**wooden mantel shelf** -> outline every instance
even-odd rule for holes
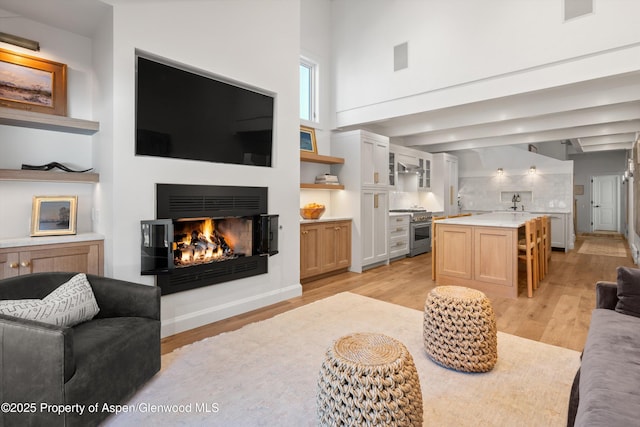
[[[306,162],[318,163],[327,164],[344,164],[344,159],[339,157],[328,156],[320,155],[314,153],[302,151],[300,153],[300,160]]]
[[[8,108],[4,107],[0,107],[0,124],[14,126],[39,129],[58,131],[70,133],[90,135],[95,134],[99,129],[99,122],[92,121],[67,117]]]
[[[345,188],[344,185],[326,184],[303,183],[300,184],[300,185],[301,190],[302,189],[317,189],[338,190],[342,190]]]
[[[0,180],[7,181],[40,181],[63,182],[86,183],[95,183],[99,182],[99,174],[95,173],[75,173],[56,171],[18,170],[4,169],[0,169]]]

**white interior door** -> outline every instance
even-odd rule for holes
[[[592,182],[592,219],[593,217],[592,227],[593,231],[619,231],[618,222],[619,224],[619,179],[617,175],[609,175],[605,176],[594,176]]]

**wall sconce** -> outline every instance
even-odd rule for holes
[[[497,175],[499,176],[501,176],[505,173],[504,172],[503,168],[498,168],[497,171]]]
[[[35,51],[39,51],[40,47],[39,42],[31,40],[17,36],[5,33],[0,32],[0,42],[3,42]]]
[[[629,157],[628,162],[628,167],[627,169],[628,173],[627,178],[629,177],[633,177],[635,168],[633,159]]]
[[[529,170],[529,174],[534,175],[532,174],[536,174],[536,168],[535,166],[531,166]]]

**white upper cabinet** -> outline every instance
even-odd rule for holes
[[[389,142],[387,137],[367,133],[363,133],[361,141],[361,163],[362,169],[361,182],[363,187],[389,187],[389,173],[388,169],[389,155]]]

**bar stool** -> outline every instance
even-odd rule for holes
[[[531,219],[525,223],[525,238],[519,242],[518,248],[519,252],[518,257],[519,261],[524,261],[526,265],[527,283],[527,294],[530,299],[533,295],[533,289],[537,288],[539,267],[538,268],[537,234],[536,219]]]
[[[432,247],[431,255],[432,259],[432,280],[435,281],[436,279],[436,254],[437,246],[435,228],[435,222],[438,220],[446,219],[446,216],[433,216],[432,219],[431,233]]]
[[[552,235],[551,221],[551,217],[547,216],[547,271],[549,268],[549,264],[551,260],[552,249],[551,245]]]
[[[550,245],[550,220],[548,216],[544,215],[542,218],[542,233],[541,231],[542,241],[541,245],[542,253],[542,264],[543,278],[547,275],[549,271]]]
[[[544,257],[547,255],[543,249],[542,226],[542,217],[536,217],[536,249],[538,252],[538,284],[544,280],[545,273],[544,270]],[[537,283],[533,289],[538,289]]]

